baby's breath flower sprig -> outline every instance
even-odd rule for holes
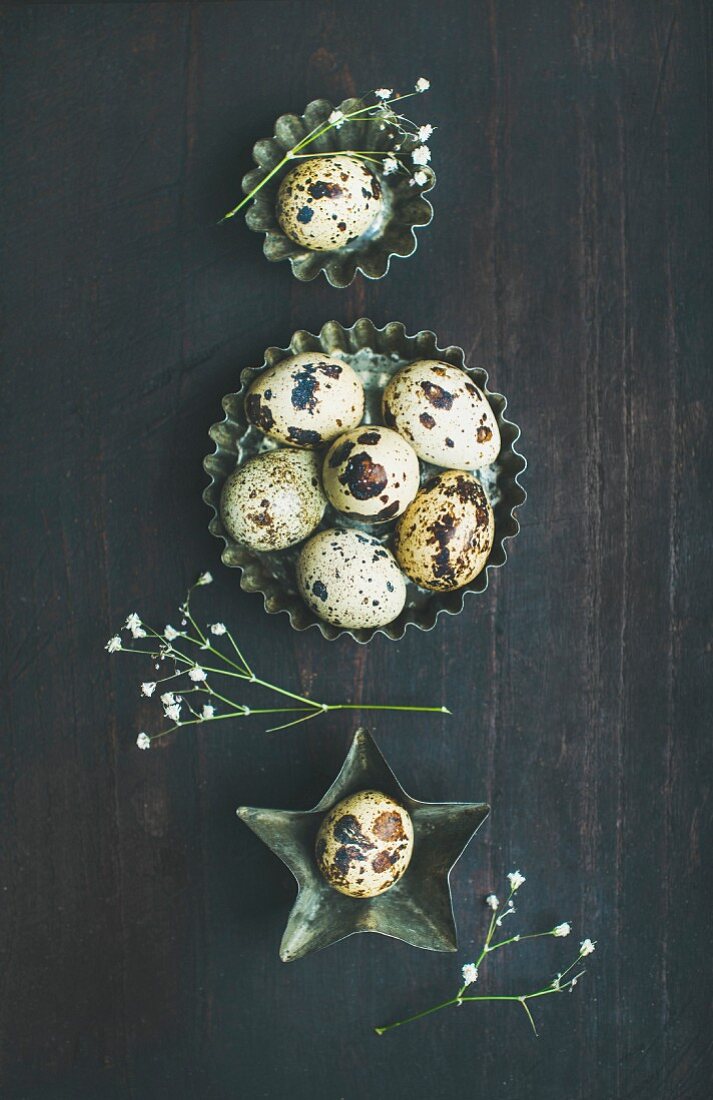
[[[137,739],[137,746],[145,751],[156,741],[184,727],[232,718],[244,718],[254,715],[287,715],[290,719],[267,730],[274,733],[334,711],[353,710],[420,712],[451,714],[445,706],[385,705],[318,702],[274,684],[260,677],[246,659],[233,634],[224,622],[215,622],[202,629],[193,613],[191,600],[194,590],[213,583],[211,573],[203,573],[189,590],[179,609],[179,627],[168,624],[160,631],[153,629],[134,612],[127,619],[122,630],[130,635],[125,641],[120,632],[111,637],[104,647],[111,654],[121,652],[140,653],[153,661],[154,678],[140,683],[140,694],[146,698],[157,697],[171,726],[151,735],[142,730]],[[216,687],[217,677],[224,677],[231,683],[236,680],[268,690],[285,700],[285,705],[261,708],[252,708],[232,698],[228,687]],[[134,642],[147,638],[145,645],[139,648]]]
[[[411,92],[400,94],[389,88],[379,88],[363,97],[374,101],[354,111],[343,112],[338,108],[333,110],[325,121],[317,125],[287,152],[284,156],[244,198],[222,218],[221,222],[231,219],[250,202],[265,185],[293,160],[334,156],[333,152],[320,152],[308,151],[310,146],[332,129],[339,129],[348,121],[371,119],[378,120],[380,130],[388,130],[400,140],[393,150],[340,150],[343,154],[380,165],[384,174],[389,175],[399,171],[406,172],[413,186],[425,186],[429,180],[428,174],[421,169],[431,161],[431,152],[426,143],[436,130],[432,124],[417,124],[394,109],[394,105],[414,96],[427,92],[431,85],[428,79],[420,76]],[[400,150],[403,138],[415,138],[420,144],[407,153]]]
[[[478,1002],[513,1002],[521,1005],[536,1037],[537,1030],[528,1002],[540,998],[573,990],[586,970],[580,967],[584,958],[594,952],[597,943],[588,938],[581,941],[578,955],[570,965],[545,986],[534,991],[518,994],[470,994],[466,991],[478,981],[481,966],[489,954],[508,945],[549,936],[559,938],[567,936],[572,932],[570,922],[563,922],[546,931],[515,935],[493,942],[497,930],[505,918],[516,912],[513,897],[526,880],[519,870],[507,874],[509,886],[508,894],[502,904],[493,892],[483,900],[490,911],[489,925],[481,951],[477,959],[462,966],[460,987],[453,997],[402,1020],[374,1029],[378,1035],[433,1014],[449,1007]]]

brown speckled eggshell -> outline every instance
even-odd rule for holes
[[[472,581],[484,568],[492,548],[494,532],[494,514],[482,485],[472,474],[459,471],[447,471],[436,475],[426,483],[399,521],[394,537],[394,553],[401,568],[420,587],[436,591],[448,591],[460,588]]]
[[[248,420],[269,437],[294,447],[315,449],[329,442],[344,431],[360,423],[364,410],[364,391],[358,375],[350,365],[337,359],[318,353],[306,352],[290,357],[261,372],[251,385],[245,398],[245,411]]]
[[[493,464],[498,455],[501,444],[499,428],[494,414],[486,397],[461,368],[435,360],[418,360],[402,368],[390,381],[384,391],[382,405],[384,421],[408,439],[422,460],[451,469],[474,470]]]
[[[352,629],[384,626],[393,621],[402,611],[406,598],[406,582],[390,550],[370,536],[354,530],[329,529],[317,533],[302,548],[297,565],[297,579],[300,593],[307,604],[318,617],[337,626]]]
[[[387,428],[370,425],[364,425],[342,435],[333,443],[324,460],[323,475],[324,488],[333,506],[339,511],[366,519],[383,522],[401,514],[418,492],[420,475],[418,458],[410,444],[397,433]]]
[[[363,162],[345,155],[315,158],[298,163],[283,179],[278,192],[276,212],[281,228],[293,241],[313,251],[332,251],[337,250],[359,237],[369,228],[379,213],[383,202],[381,185],[376,177]]]
[[[260,551],[272,551],[284,549],[305,539],[320,523],[327,503],[320,481],[320,462],[318,456],[311,452],[284,449],[272,451],[256,456],[240,467],[226,479],[221,496],[220,508],[224,527],[230,536],[238,542]]]
[[[315,854],[320,871],[329,885],[342,894],[356,898],[375,897],[389,889],[400,879],[408,867],[413,852],[414,832],[410,815],[404,807],[380,791],[366,790],[348,796],[329,811],[321,824],[316,841]]]

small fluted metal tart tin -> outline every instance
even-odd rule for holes
[[[506,397],[487,389],[487,373],[483,368],[466,366],[464,351],[458,346],[439,347],[435,333],[425,330],[409,336],[401,322],[392,322],[379,329],[366,317],[347,329],[335,321],[328,321],[317,335],[298,329],[287,348],[268,347],[262,366],[242,370],[239,390],[223,397],[224,420],[212,426],[209,433],[216,449],[204,459],[204,468],[211,480],[202,497],[213,511],[208,530],[225,544],[221,556],[225,565],[240,570],[242,590],[262,593],[267,613],[286,612],[293,628],[301,631],[315,626],[328,641],[347,634],[359,643],[368,643],[377,632],[399,641],[410,625],[426,632],[434,627],[440,614],[456,615],[462,611],[466,595],[486,590],[490,571],[505,564],[507,557],[505,543],[520,531],[515,511],[527,498],[519,480],[528,463],[514,446],[520,435],[519,427],[505,417]],[[494,542],[486,567],[470,584],[448,593],[422,589],[407,579],[407,604],[396,620],[384,627],[353,630],[342,629],[318,619],[302,600],[296,584],[296,562],[303,543],[281,551],[259,552],[235,542],[226,532],[220,514],[220,498],[225,479],[243,462],[278,445],[246,421],[244,398],[252,381],[264,370],[300,352],[314,352],[342,358],[359,373],[366,395],[364,423],[381,423],[381,393],[392,375],[406,364],[418,359],[437,359],[465,369],[493,408],[501,435],[501,450],[493,466],[476,471],[491,501],[495,518]],[[338,512],[328,505],[320,528],[349,527],[363,530],[388,545],[396,521],[371,525]],[[440,469],[421,461],[421,483]]]
[[[344,247],[330,252],[313,251],[294,242],[281,230],[276,213],[277,196],[282,180],[300,160],[287,163],[272,176],[247,207],[246,222],[250,229],[265,234],[263,252],[269,261],[289,260],[294,274],[300,281],[310,281],[322,272],[333,287],[344,288],[350,284],[358,271],[374,281],[387,274],[392,256],[409,257],[417,248],[416,228],[428,225],[433,218],[433,207],[423,195],[435,186],[435,173],[428,167],[420,168],[429,179],[424,185],[414,185],[403,171],[385,176],[378,164],[369,162],[368,167],[381,183],[383,200],[381,213],[367,231]],[[243,177],[242,188],[245,196],[280,163],[287,152],[315,128],[326,122],[335,107],[324,98],[309,103],[301,116],[286,114],[276,120],[273,137],[260,140],[253,146],[253,158],[258,166]],[[323,153],[346,153],[352,150],[394,151],[394,155],[404,158],[419,144],[417,137],[402,135],[378,118],[368,117],[363,120],[352,120],[323,134],[303,150],[305,155]],[[346,114],[367,106],[361,99],[352,98],[341,102],[338,109]]]

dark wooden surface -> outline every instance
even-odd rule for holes
[[[431,1097],[700,1099],[711,1094],[710,954],[711,608],[711,7],[699,3],[461,2],[437,3],[5,4],[1,17],[3,48],[4,427],[1,805],[0,1078],[2,1097],[52,1100]],[[264,348],[333,317],[347,324],[361,315],[431,328],[489,369],[523,430],[529,497],[509,563],[460,617],[395,645],[379,637],[368,649],[295,634],[222,568],[201,499],[206,433],[243,366],[259,362]],[[233,816],[238,803],[309,807],[336,773],[355,723],[346,717],[267,737],[258,722],[182,735],[163,751],[140,753],[133,742],[156,710],[137,696],[143,670],[101,648],[131,609],[165,622],[188,580],[205,567],[217,575],[201,609],[236,623],[259,667],[321,697],[448,703],[452,719],[383,718],[371,725],[407,789],[422,799],[489,799],[494,812],[453,876],[462,952],[433,956],[378,937],[361,936],[291,966],[278,962],[277,946],[295,890],[287,872]],[[296,283],[286,265],[269,265],[245,223],[214,224],[236,197],[252,144],[281,112],[384,84],[405,88],[423,73],[434,85],[416,109],[435,124],[436,218],[412,259],[395,263],[387,279],[342,290]],[[515,1006],[462,1008],[378,1040],[369,1029],[450,994],[485,925],[482,897],[516,866],[529,878],[519,907],[523,929],[567,918],[600,945],[576,993],[539,1006],[539,1041]],[[496,992],[535,982],[569,956],[572,941],[549,941],[488,962],[481,981]]]

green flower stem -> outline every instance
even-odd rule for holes
[[[323,710],[325,709],[323,705],[298,694],[289,691],[272,684],[257,677],[251,677],[250,682],[257,685],[265,687],[279,694],[305,704],[316,709]]]
[[[242,653],[230,631],[226,631],[226,634],[236,653],[243,665],[249,677],[254,675],[250,666]]]
[[[351,149],[343,151],[346,154],[363,157],[387,157],[392,155],[391,151],[387,150],[356,150]],[[294,154],[292,159],[314,159],[334,156],[334,152],[324,152],[320,153]]]
[[[320,710],[315,709],[309,713],[305,714],[300,717],[289,722],[268,728],[266,732],[270,733],[279,732],[313,719],[323,712]],[[296,710],[300,708],[293,708]]]
[[[446,706],[384,706],[355,703],[310,703],[311,713],[287,723],[283,726],[274,726],[267,730],[267,734],[275,734],[282,729],[287,729],[291,726],[298,726],[300,722],[309,722],[309,718],[316,718],[318,714],[326,714],[331,711],[415,711],[421,714],[451,714]],[[300,709],[298,706],[293,709]]]
[[[238,665],[207,641],[206,637],[192,617],[187,599],[182,609],[199,636],[198,640],[188,634],[181,632],[179,637],[194,645],[203,652],[210,652],[229,665],[246,678],[250,678],[252,674],[231,635],[226,630],[226,635],[229,636],[235,649],[243,664],[244,668]],[[169,655],[192,665],[196,663],[192,659],[183,654],[170,643],[167,643],[169,647]],[[158,639],[163,645],[167,639],[145,623],[147,632]],[[223,670],[212,670],[219,672]]]
[[[377,1035],[381,1035],[393,1029],[418,1020],[449,1007],[469,1003],[494,1001],[509,1002],[519,1002],[525,1007],[533,1029],[537,1033],[530,1011],[526,1006],[527,1001],[546,996],[561,993],[571,985],[571,980],[558,988],[550,987],[530,993],[521,995],[463,995],[459,994],[445,1001],[397,1022],[373,1029]],[[577,977],[581,976],[582,972]]]
[[[256,675],[230,632],[222,626],[215,636],[226,636],[240,664],[209,642],[210,634],[217,624],[202,631],[190,608],[191,593],[198,584],[190,588],[183,603],[179,607],[184,623],[189,622],[194,633],[176,631],[176,638],[169,639],[144,622],[145,636],[156,639],[156,650],[121,645],[121,651],[136,653],[149,657],[153,661],[173,661],[173,672],[151,682],[158,686],[188,675],[196,668],[203,672],[183,689],[176,684],[172,693],[178,703],[185,696],[185,704],[191,717],[176,723],[156,735],[141,734],[140,740],[147,737],[152,741],[165,736],[184,726],[229,718],[273,714],[294,716],[290,720],[267,731],[274,732],[292,727],[326,713],[337,711],[370,711],[451,714],[447,707],[386,704],[329,704],[316,701],[272,683]],[[211,674],[224,676],[261,687],[296,705],[264,708],[251,708],[217,691],[207,677]],[[229,707],[225,713],[204,716],[192,707],[187,697],[198,692]],[[191,657],[177,646],[178,639],[199,651]],[[204,664],[202,655],[210,655],[218,661],[217,665]]]
[[[234,208],[220,219],[219,225],[233,217],[250,202],[263,187],[288,163],[293,159],[300,159],[300,151],[338,125],[330,122],[316,126],[292,148]],[[393,103],[399,102],[421,93],[417,92],[412,92],[370,105],[344,115],[339,125],[370,114],[377,117],[385,108]],[[360,152],[349,150],[348,152],[361,156],[384,155],[392,155],[387,151],[374,151]],[[317,154],[307,154],[307,156],[330,156],[334,153],[319,153]],[[389,125],[389,120],[385,116],[384,121]],[[396,114],[396,118],[404,118]]]
[[[242,709],[215,715],[209,719],[204,719],[200,717],[180,722],[157,734],[150,736],[151,741],[160,739],[182,728],[198,724],[204,725],[208,721],[212,722],[232,718],[245,718],[254,715],[264,714],[287,713],[293,712],[299,708],[250,708],[246,710]]]
[[[436,707],[401,705],[340,704],[331,705],[327,704],[317,705],[324,711],[347,710],[391,711],[429,713],[441,713],[450,715],[453,713],[445,706]]]
[[[219,225],[235,216],[246,204],[252,200],[255,196],[270,179],[275,176],[292,157],[292,151],[276,165],[270,171],[260,182],[240,203],[219,220]]]

